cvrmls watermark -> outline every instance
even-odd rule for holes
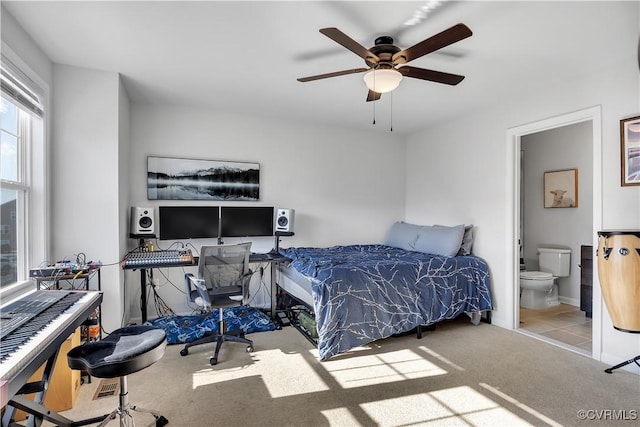
[[[600,409],[593,410],[591,409],[581,409],[577,411],[577,417],[581,420],[604,421],[634,421],[639,419],[637,410],[622,410]]]

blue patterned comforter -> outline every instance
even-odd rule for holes
[[[318,346],[320,358],[325,360],[335,355],[382,338],[410,330],[419,325],[426,325],[453,318],[463,313],[471,313],[493,309],[487,263],[476,255],[451,257],[438,256],[381,245],[351,245],[326,248],[313,248],[305,247],[280,249],[281,253],[292,260],[291,266],[311,279],[315,314],[319,337]]]

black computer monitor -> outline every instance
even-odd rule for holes
[[[206,238],[218,238],[219,230],[219,206],[159,206],[159,240],[195,239]]]
[[[221,209],[221,237],[248,237],[273,236],[274,232],[274,207],[235,207],[223,206]]]

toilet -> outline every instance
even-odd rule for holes
[[[570,270],[570,260],[571,250],[558,248],[538,248],[539,267],[540,271],[520,271],[520,285],[521,295],[520,306],[529,309],[541,309],[550,307],[559,304],[558,293],[558,287],[555,280],[559,277],[565,277],[569,276]]]

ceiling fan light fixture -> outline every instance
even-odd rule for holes
[[[397,88],[403,76],[400,72],[394,69],[380,69],[378,70],[371,70],[364,75],[364,80],[369,90],[379,93],[387,93]]]

